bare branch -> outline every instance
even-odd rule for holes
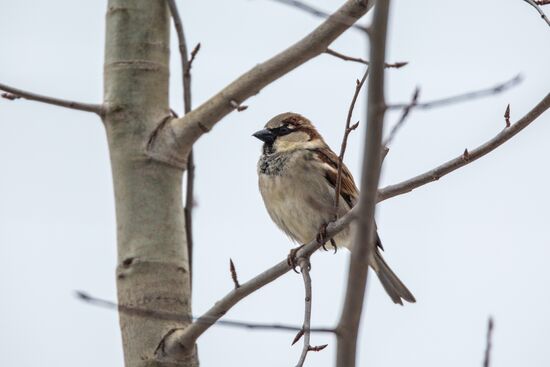
[[[314,16],[322,18],[330,18],[331,14],[318,9],[301,1],[295,0],[271,0],[273,1],[281,3],[301,10],[313,15]],[[350,26],[363,32],[367,33],[369,32],[368,28],[360,25],[354,24],[355,20],[343,16],[338,20],[345,23],[349,23]]]
[[[232,280],[236,289],[240,287],[240,283],[239,283],[235,266],[231,258],[230,260],[230,271]]]
[[[510,139],[534,121],[550,107],[550,92],[530,111],[523,117],[514,124],[504,129],[492,139],[472,150],[469,150],[468,157],[466,160],[463,154],[433,169],[412,178],[396,184],[387,186],[379,190],[378,201],[382,201],[411,191],[421,186],[438,180],[442,177],[480,158],[489,153]]]
[[[190,280],[192,285],[193,261],[193,225],[192,214],[195,202],[194,197],[194,184],[195,172],[194,153],[192,149],[190,150],[187,160],[186,193],[184,209],[187,247],[189,266]]]
[[[166,0],[169,7],[178,39],[178,43],[181,59],[182,81],[184,92],[184,112],[187,113],[191,110],[191,92],[190,88],[191,82],[191,77],[190,73],[191,65],[188,54],[188,49],[182,22],[175,0]],[[197,53],[200,43],[195,49]]]
[[[91,305],[132,315],[154,319],[189,322],[193,320],[196,322],[202,322],[194,317],[190,318],[177,314],[147,309],[138,308],[129,306],[118,305],[114,302],[94,297],[85,292],[80,291],[76,291],[75,294],[78,299]],[[217,325],[231,327],[248,329],[253,330],[272,330],[294,332],[303,332],[303,327],[295,325],[272,323],[263,323],[249,322],[230,320],[213,320]],[[309,331],[316,333],[333,333],[336,331],[332,328],[310,328]],[[204,321],[204,318],[200,318]]]
[[[490,360],[492,344],[492,335],[494,327],[494,322],[492,317],[489,317],[487,327],[486,343],[486,347],[484,357],[483,367],[490,367]]]
[[[535,3],[540,6],[546,5],[550,4],[550,0],[536,0]]]
[[[384,141],[383,146],[386,147],[391,144],[398,131],[404,124],[411,110],[417,103],[418,98],[421,90],[417,87],[414,92],[410,102],[407,106],[403,108],[401,116],[397,123],[394,126],[390,132],[386,140]]]
[[[518,84],[522,81],[521,75],[518,75],[513,78],[503,83],[501,83],[492,87],[471,92],[469,92],[453,96],[443,98],[426,102],[418,102],[414,105],[414,109],[428,109],[450,105],[494,95],[502,92]],[[389,104],[387,109],[403,109],[410,105],[408,103],[399,103],[395,104]]]
[[[369,61],[359,58],[353,57],[348,56],[333,50],[329,48],[325,49],[325,53],[346,61],[350,61],[359,63],[367,65],[371,64],[370,63]],[[400,68],[405,66],[409,63],[407,62],[398,62],[394,63],[385,63],[385,67],[388,68]]]
[[[530,5],[535,8],[541,17],[547,24],[549,27],[550,25],[550,21],[549,19],[539,5],[544,5],[549,3],[547,2],[542,2],[542,4],[539,4],[539,2],[532,0],[523,0]]]
[[[193,323],[183,330],[179,330],[173,333],[166,338],[165,343],[170,345],[173,348],[179,348],[186,350],[193,347],[196,340],[207,330],[213,325],[235,305],[241,300],[264,286],[272,282],[292,269],[285,258],[285,259],[245,283],[241,284],[238,289],[234,289],[217,302]],[[337,220],[328,224],[326,228],[326,235],[324,240],[327,241],[345,228],[356,218],[357,212],[357,206]],[[315,239],[297,251],[296,258],[308,258],[324,244]],[[298,328],[294,331],[302,330],[302,328]],[[322,329],[324,332],[328,329]]]
[[[188,57],[188,50],[181,18],[175,0],[167,0],[170,10],[178,38],[179,48],[181,58],[182,80],[183,89],[184,111],[185,114],[190,113],[192,106],[191,83],[191,75],[190,71],[194,60],[200,48],[200,43],[197,44],[191,53],[191,58]],[[191,148],[187,157],[186,195],[184,210],[187,246],[190,280],[192,287],[193,261],[193,245],[192,214],[194,203],[194,181],[195,171],[194,156],[192,148]]]
[[[13,100],[21,98],[25,99],[68,108],[83,111],[96,113],[97,115],[101,116],[103,112],[102,106],[97,104],[89,104],[55,98],[38,94],[11,87],[4,84],[0,84],[0,90],[7,92],[2,94],[2,97],[9,100]]]
[[[309,273],[310,267],[309,259],[305,258],[300,258],[299,263],[300,269],[302,276],[304,284],[305,294],[305,301],[304,299],[305,306],[303,328],[304,343],[301,355],[296,367],[300,367],[304,365],[306,357],[310,347],[310,338],[311,334],[310,330],[311,324],[311,316],[312,294],[312,289],[311,278]]]
[[[196,140],[211,129],[220,120],[235,109],[230,103],[231,99],[240,106],[246,99],[258,93],[264,87],[311,59],[324,52],[334,40],[350,27],[351,23],[338,21],[343,18],[355,21],[365,14],[372,6],[373,1],[369,1],[367,5],[363,1],[353,0],[347,0],[345,4],[306,37],[270,59],[256,66],[238,78],[214,96],[192,111],[179,119],[174,119],[167,124],[150,145],[147,152],[149,156],[160,161],[185,169],[188,152]]]
[[[299,264],[304,283],[305,293],[305,302],[304,321],[302,329],[295,337],[292,344],[293,346],[303,335],[304,341],[301,355],[296,367],[301,367],[304,365],[308,352],[312,351],[317,352],[323,350],[328,345],[312,346],[310,345],[311,331],[311,319],[312,297],[312,281],[309,273],[310,269],[310,265],[309,258],[303,257],[299,259]]]
[[[335,219],[337,216],[339,205],[341,189],[342,173],[342,169],[343,161],[345,153],[347,146],[347,141],[350,133],[358,127],[359,122],[358,122],[352,126],[350,126],[354,108],[359,94],[363,85],[368,77],[369,69],[367,68],[361,80],[356,80],[356,88],[349,107],[347,116],[346,123],[339,156],[336,183],[335,189],[334,212]]]
[[[385,59],[387,26],[390,0],[377,0],[374,12],[372,30],[370,36],[370,73],[368,90],[367,113],[367,126],[365,138],[365,146],[363,155],[361,184],[359,200],[356,206],[359,210],[354,241],[350,261],[345,299],[337,329],[337,348],[336,367],[355,367],[358,330],[362,312],[368,275],[369,253],[374,250],[375,229],[374,220],[377,193],[381,169],[382,139],[385,110],[384,85],[384,67]]]

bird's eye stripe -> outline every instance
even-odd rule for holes
[[[271,131],[274,135],[279,136],[283,136],[293,132],[293,129],[290,129],[288,126],[284,125],[283,126],[271,129]]]

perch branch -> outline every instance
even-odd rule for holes
[[[261,288],[277,279],[291,270],[286,258],[242,285],[238,289],[234,289],[217,302],[206,312],[185,329],[176,331],[165,337],[164,343],[173,348],[192,348],[197,338],[210,328],[214,324],[219,322],[225,323],[221,318],[235,305],[241,300]],[[550,94],[548,94],[537,106],[515,124],[505,130],[507,135],[495,146],[489,142],[490,150],[508,140],[528,125],[550,107]],[[430,172],[399,184],[382,189],[379,194],[379,199],[384,200],[404,193],[434,180]],[[329,223],[326,230],[326,237],[327,241],[345,228],[357,217],[359,208],[357,205],[349,212],[334,222]],[[297,258],[309,256],[319,249],[322,245],[315,239],[299,250],[297,254]],[[479,153],[475,148],[470,154],[470,161]],[[299,327],[285,330],[299,331],[303,328]],[[453,166],[451,162],[452,171],[462,166]],[[323,329],[319,331],[328,331],[331,329]],[[427,182],[423,176],[428,176]],[[462,161],[463,154],[460,158]]]
[[[0,95],[2,97],[9,100],[13,100],[21,98],[44,103],[77,110],[95,113],[100,116],[102,115],[103,109],[101,105],[95,104],[90,104],[55,98],[37,94],[12,87],[4,84],[0,84],[0,90],[7,92]]]
[[[360,194],[358,202],[356,206],[359,210],[348,274],[346,292],[341,315],[337,328],[337,346],[336,367],[354,367],[356,360],[357,338],[365,296],[368,274],[369,253],[374,250],[375,227],[374,223],[375,207],[381,168],[382,140],[384,117],[386,109],[384,95],[384,66],[385,60],[387,28],[390,0],[377,0],[374,12],[372,29],[370,35],[370,57],[371,63],[368,90],[365,144],[362,162],[362,172]]]
[[[288,272],[292,269],[285,258],[285,259],[248,281],[240,285],[240,287],[232,290],[186,328],[178,330],[166,336],[163,342],[168,350],[173,350],[173,348],[180,348],[180,353],[193,347],[196,340],[222,317],[236,304],[241,300],[264,286],[272,282]],[[336,221],[327,224],[325,242],[347,227],[351,221],[355,220],[357,213],[357,208],[354,208]],[[296,258],[308,258],[324,244],[319,242],[315,238],[312,241],[300,249],[296,254]],[[297,332],[303,328],[297,328]]]

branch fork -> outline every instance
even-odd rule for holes
[[[235,110],[240,111],[244,110],[243,103],[250,97],[256,94],[264,87],[313,58],[323,53],[332,42],[348,29],[360,18],[372,8],[374,1],[347,0],[339,9],[330,16],[314,30],[298,42],[264,62],[259,64],[242,75],[204,103],[180,118],[172,120],[159,131],[155,140],[148,147],[147,153],[150,157],[185,170],[187,157],[193,144],[203,135],[212,129],[215,124],[228,114]]]

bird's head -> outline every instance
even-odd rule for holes
[[[253,136],[264,142],[264,153],[267,154],[288,152],[303,149],[313,149],[325,146],[324,141],[311,122],[303,116],[296,113],[287,112],[277,115],[267,122],[264,129],[254,133]]]

